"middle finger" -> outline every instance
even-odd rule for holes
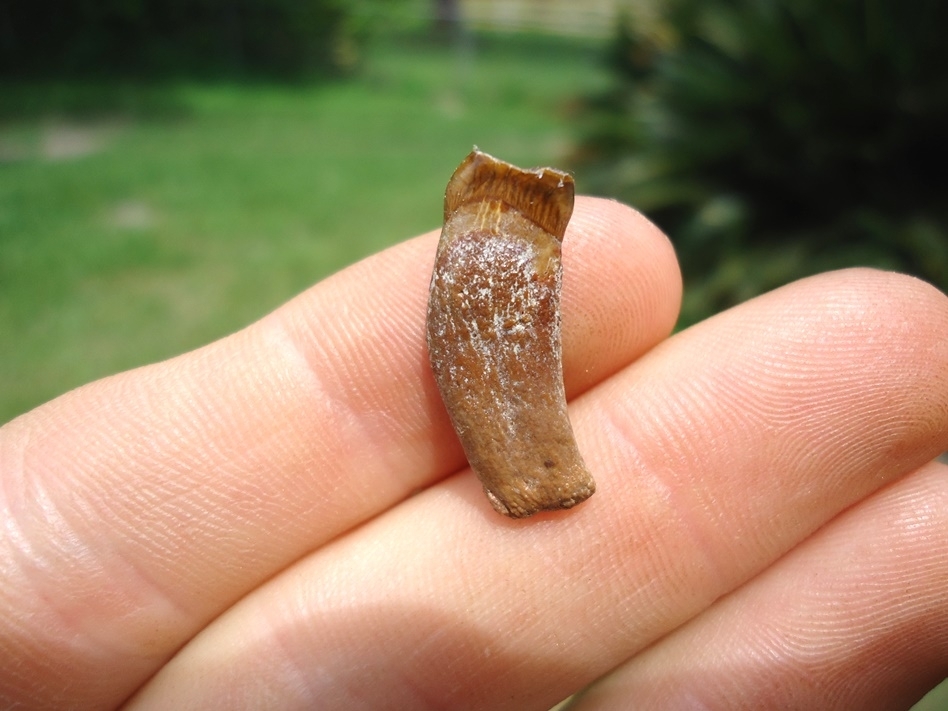
[[[576,402],[573,417],[578,439],[599,482],[599,493],[579,509],[523,522],[504,521],[489,510],[470,474],[455,476],[304,560],[241,603],[202,634],[158,675],[137,702],[213,704],[223,692],[249,705],[278,697],[281,707],[414,708],[544,708],[576,690],[676,627],[752,576],[841,510],[935,456],[946,444],[948,350],[942,336],[948,326],[945,297],[915,281],[893,275],[857,270],[810,279],[762,297],[673,338]]]

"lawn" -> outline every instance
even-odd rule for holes
[[[439,225],[443,188],[454,167],[474,145],[520,164],[562,164],[576,133],[572,109],[576,99],[606,82],[599,47],[587,42],[525,38],[482,37],[461,49],[388,38],[370,46],[363,69],[351,79],[308,86],[255,83],[87,84],[38,84],[0,87],[0,423],[86,381],[189,350],[244,326],[325,276],[377,250]]]

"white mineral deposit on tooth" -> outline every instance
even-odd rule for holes
[[[596,486],[578,451],[567,413],[562,367],[560,324],[561,244],[573,208],[574,184],[570,175],[551,168],[523,170],[475,149],[456,170],[446,189],[443,227],[430,288],[427,322],[428,354],[442,397],[470,464],[484,486],[489,501],[498,512],[517,519],[542,511],[570,508],[592,496]]]

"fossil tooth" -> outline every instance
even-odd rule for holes
[[[469,462],[482,483],[490,503],[500,513],[515,518],[575,506],[593,494],[596,486],[580,455],[567,414],[562,368],[560,324],[561,244],[573,207],[574,184],[569,174],[549,168],[523,170],[475,149],[459,166],[446,187],[443,227],[429,294],[427,329],[429,357],[441,395]]]

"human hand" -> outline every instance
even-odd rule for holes
[[[0,431],[0,707],[48,708],[134,708],[440,708],[543,709],[593,683],[574,703],[577,708],[905,708],[948,672],[948,475],[933,459],[948,443],[948,298],[909,277],[863,270],[825,274],[770,293],[669,338],[680,299],[680,277],[670,244],[643,218],[617,203],[580,198],[564,244],[563,336],[565,375],[576,436],[599,492],[578,508],[515,522],[494,513],[466,465],[434,385],[424,346],[425,303],[437,234],[406,242],[331,277],[246,330],[190,354],[90,384],[13,421]]]

